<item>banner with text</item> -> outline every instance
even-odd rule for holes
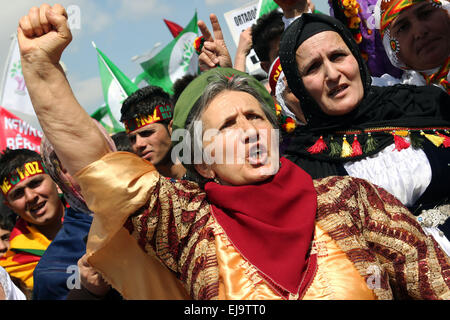
[[[255,24],[257,19],[257,13],[258,1],[255,1],[242,7],[225,13],[224,16],[231,34],[235,43],[237,48],[239,42],[240,34],[245,30]],[[259,60],[254,50],[252,49],[247,57],[246,64],[249,73],[253,75],[258,73],[265,74],[265,72],[261,69]]]
[[[41,140],[43,136],[42,132],[34,128],[24,121],[7,110],[0,106],[0,150],[4,150],[7,148],[15,150],[18,149],[28,149],[40,153],[40,148]]]

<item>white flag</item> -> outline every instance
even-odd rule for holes
[[[259,2],[255,1],[240,8],[235,9],[225,13],[224,17],[229,29],[235,43],[236,47],[238,47],[241,33],[248,28],[255,24],[258,18],[257,13],[258,7],[258,3]],[[262,70],[260,66],[260,62],[254,50],[252,48],[251,50],[246,58],[246,67],[248,72],[252,75],[258,74],[265,75],[266,73]]]
[[[3,79],[3,83],[0,100],[0,105],[10,111],[18,111],[22,114],[31,115],[35,117],[35,113],[27,90],[22,72],[21,62],[19,48],[17,39],[14,35],[11,45]]]

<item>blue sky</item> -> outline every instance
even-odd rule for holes
[[[128,77],[132,78],[142,72],[140,66],[130,59],[134,56],[144,54],[152,49],[155,43],[161,42],[163,46],[172,41],[172,36],[163,22],[163,18],[177,23],[183,27],[188,24],[197,9],[199,19],[206,20],[209,27],[209,13],[215,13],[219,18],[227,44],[233,56],[236,48],[224,19],[224,13],[254,1],[251,0],[94,0],[59,0],[64,6],[75,5],[80,9],[81,17],[80,29],[72,31],[74,38],[71,44],[66,50],[62,58],[67,68],[68,78],[77,98],[85,109],[90,113],[103,103],[103,99],[95,49],[91,45],[92,40]],[[38,6],[45,1],[30,0],[8,1],[3,0],[0,15],[2,26],[0,33],[0,61],[2,74],[7,56],[10,43],[9,36],[15,32],[20,17],[26,14],[32,6]],[[315,0],[316,8],[328,14],[328,5],[326,0]]]

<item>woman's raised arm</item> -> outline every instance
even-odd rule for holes
[[[54,147],[58,157],[72,175],[90,163],[97,160],[110,151],[107,143],[99,130],[84,109],[80,106],[73,93],[60,64],[61,55],[72,39],[72,35],[67,23],[67,12],[62,6],[57,4],[52,7],[44,3],[40,8],[35,7],[31,8],[28,14],[20,19],[18,30],[18,39],[21,56],[23,73],[29,94],[39,121],[44,133]]]

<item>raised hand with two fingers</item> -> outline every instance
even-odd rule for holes
[[[225,67],[233,67],[232,60],[225,42],[220,24],[216,15],[211,13],[210,19],[214,36],[211,33],[203,20],[198,20],[198,26],[205,40],[199,56],[199,65],[201,70],[204,71],[214,68],[218,66]]]

